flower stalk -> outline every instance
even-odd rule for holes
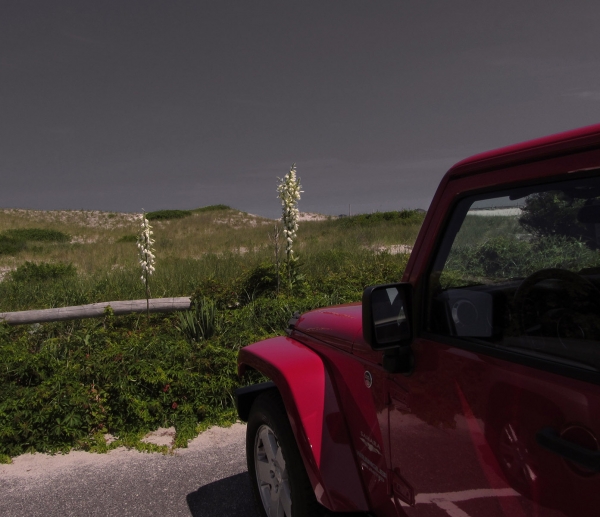
[[[303,193],[299,178],[296,175],[296,167],[294,162],[287,174],[283,178],[279,178],[279,184],[277,189],[282,205],[283,237],[284,237],[288,271],[288,278],[291,288],[292,278],[292,265],[295,260],[293,248],[293,243],[297,233],[299,212],[297,205],[301,197],[300,194]]]
[[[142,273],[141,280],[144,285],[147,303],[147,318],[149,322],[149,300],[151,296],[149,278],[155,270],[155,259],[154,250],[152,246],[155,242],[152,238],[153,232],[148,220],[145,215],[145,211],[143,211],[140,217],[141,222],[140,227],[142,228],[138,237],[137,244],[139,255],[139,263],[142,269]]]

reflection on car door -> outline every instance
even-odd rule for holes
[[[541,517],[597,515],[600,502],[598,474],[564,459],[538,445],[535,434],[548,426],[563,434],[564,438],[591,448],[599,435],[600,389],[562,376],[429,340],[420,340],[414,344],[417,368],[411,377],[398,374],[390,376],[390,423],[392,464],[402,479],[414,489],[416,505],[404,508],[410,516],[503,516],[536,515]]]

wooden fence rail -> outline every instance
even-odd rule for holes
[[[103,302],[85,305],[47,309],[0,313],[0,319],[11,325],[39,323],[57,321],[99,317],[103,316],[106,307],[110,306],[116,316],[133,313],[145,313],[147,308],[146,299],[141,300],[135,300]],[[190,297],[176,297],[174,298],[158,298],[149,300],[149,311],[153,313],[160,312],[169,312],[187,310],[190,306]]]

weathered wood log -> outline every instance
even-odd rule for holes
[[[145,313],[147,308],[146,299],[141,300],[135,300],[103,302],[85,305],[47,309],[0,313],[0,319],[11,325],[38,323],[98,317],[103,316],[106,307],[110,306],[116,316],[133,313]],[[186,310],[190,308],[190,297],[176,297],[174,298],[158,298],[149,300],[149,311],[153,313],[160,312],[168,312]]]

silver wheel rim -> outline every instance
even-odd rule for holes
[[[261,425],[256,434],[254,448],[254,460],[257,483],[263,506],[268,517],[291,517],[291,497],[287,470],[282,451],[276,436],[271,428],[266,425]]]

